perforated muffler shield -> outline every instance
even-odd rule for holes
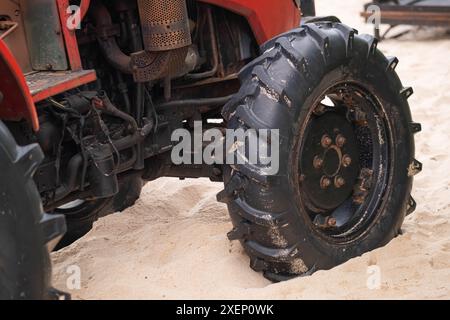
[[[166,51],[180,48],[188,46],[192,44],[189,25],[189,21],[186,0],[138,0],[138,4],[143,36],[145,50],[151,52]]]

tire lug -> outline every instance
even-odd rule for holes
[[[336,145],[340,148],[341,148],[345,145],[346,141],[346,139],[343,135],[339,134],[336,138]]]
[[[331,180],[325,176],[324,176],[321,178],[320,185],[322,189],[327,189],[331,184]]]
[[[342,164],[344,167],[348,167],[350,166],[352,162],[352,158],[348,155],[344,155],[342,159]]]
[[[334,184],[336,188],[340,188],[344,186],[346,182],[345,183],[345,179],[339,176],[336,176],[335,179]]]
[[[319,169],[322,168],[323,164],[323,159],[318,156],[315,156],[315,157],[313,161],[313,165],[315,169]]]

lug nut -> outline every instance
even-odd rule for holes
[[[323,148],[328,148],[332,143],[332,139],[327,135],[323,135],[323,136],[321,140],[321,144]]]
[[[326,110],[324,105],[323,104],[319,104],[314,110],[313,112],[314,114],[319,116],[325,113]]]
[[[342,163],[344,167],[349,167],[351,165],[352,161],[351,157],[348,155],[344,155],[342,159]]]
[[[336,176],[335,179],[334,183],[336,188],[340,188],[345,185],[345,181],[344,178],[340,177],[341,176]]]
[[[337,222],[335,218],[334,217],[330,217],[327,221],[327,225],[330,227],[332,227],[336,226]]]
[[[320,185],[322,189],[327,189],[331,184],[331,180],[325,176],[324,176],[321,178]]]
[[[346,141],[346,139],[343,135],[339,134],[336,138],[336,145],[340,148],[341,148],[345,145]]]
[[[323,158],[322,160],[319,156],[315,156],[314,160],[313,161],[313,165],[315,169],[320,169],[322,167],[323,163]]]

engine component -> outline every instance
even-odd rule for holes
[[[96,144],[95,146],[86,148],[90,156],[92,163],[89,168],[89,178],[92,188],[92,199],[106,198],[111,197],[117,194],[119,190],[117,176],[115,170],[115,164],[111,146],[108,144]]]
[[[127,113],[123,112],[113,105],[106,93],[102,91],[101,93],[100,91],[98,98],[94,98],[93,100],[96,107],[101,109],[104,113],[114,116],[123,120],[129,124],[132,129],[132,133],[138,131],[138,125],[135,119]]]
[[[216,35],[212,11],[211,7],[208,6],[206,10],[207,19],[209,30],[212,55],[213,62],[213,66],[211,70],[202,73],[194,74],[189,74],[186,78],[193,80],[199,80],[214,76],[217,72],[219,68],[219,52]]]
[[[138,4],[144,43],[144,47],[146,51],[155,52],[173,50],[189,46],[192,43],[191,38],[186,0],[138,0]]]
[[[159,53],[144,51],[132,54],[131,61],[133,68],[133,74],[135,82],[146,82],[158,79],[162,79],[168,77],[173,77],[179,73],[185,67],[185,61],[188,51],[188,47]]]
[[[180,70],[186,70],[186,59],[189,49],[189,47],[192,43],[187,8],[185,0],[175,0],[171,1],[159,0],[138,0],[138,4],[142,30],[145,51],[132,54],[131,62],[134,78],[136,82],[147,82],[153,80],[179,75]]]
[[[113,26],[112,18],[108,10],[102,3],[97,3],[93,6],[91,14],[95,22],[96,27],[97,39],[103,54],[108,62],[115,68],[119,70],[124,73],[128,74],[132,73],[130,65],[130,57],[124,53],[122,51],[118,45],[116,40],[113,35],[108,34],[107,30],[111,29]]]

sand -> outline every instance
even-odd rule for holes
[[[415,121],[423,123],[424,132],[417,136],[417,156],[424,165],[424,171],[416,178],[413,193],[418,203],[418,210],[404,222],[403,234],[384,247],[354,259],[332,270],[318,272],[311,276],[277,284],[271,283],[249,268],[249,260],[238,243],[229,243],[225,234],[232,228],[225,206],[215,201],[215,195],[223,186],[202,179],[185,181],[166,178],[148,184],[137,204],[124,212],[101,219],[90,233],[71,246],[53,255],[56,288],[67,290],[68,268],[73,265],[79,266],[81,271],[81,289],[70,290],[74,299],[335,299],[393,298],[398,299],[450,299],[450,154],[450,35],[439,29],[417,30],[397,40],[384,41],[379,47],[388,55],[396,55],[401,61],[397,69],[405,85],[414,86],[415,94],[410,100]],[[369,34],[372,30],[364,25],[358,14],[364,2],[360,0],[340,1],[318,0],[318,11],[320,15],[334,14],[340,16],[345,23]],[[372,276],[379,275],[379,282]]]

